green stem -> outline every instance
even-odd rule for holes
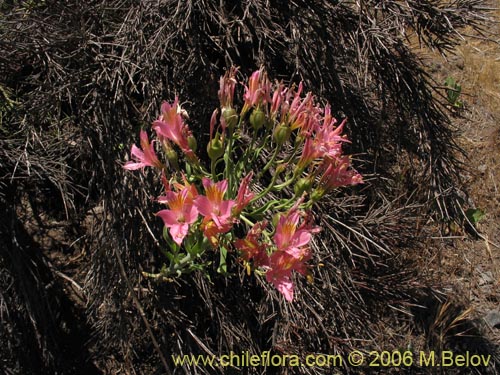
[[[264,138],[261,145],[257,148],[252,157],[250,160],[249,164],[252,165],[258,157],[263,149],[267,146],[268,140],[272,138],[269,135],[268,137],[264,137]]]
[[[277,191],[281,190],[286,187],[290,185],[291,183],[295,181],[295,177],[293,175],[292,178],[291,178],[283,183],[278,185],[273,186],[272,189],[273,190]]]
[[[213,159],[211,161],[211,173],[213,181],[216,182],[217,180],[216,170],[216,166],[217,160]]]
[[[277,157],[279,152],[279,148],[277,146],[271,158],[261,171],[259,173],[257,177],[257,180],[261,178],[263,175],[271,166],[275,161]],[[273,180],[273,182],[276,176],[276,174],[275,173]]]
[[[234,168],[232,164],[232,152],[233,142],[234,140],[232,136],[233,135],[229,136],[228,145],[226,151],[224,155],[225,167],[224,172],[224,176],[228,181],[228,191],[230,196],[233,196],[233,185],[234,175],[233,177]]]
[[[257,134],[255,131],[252,136],[252,139],[250,145],[245,151],[241,161],[242,164],[243,162],[243,168],[237,168],[238,171],[243,170],[247,170],[246,166],[253,164],[250,162],[251,163],[248,162],[249,156],[251,153],[255,144]],[[241,176],[237,176],[238,179],[242,177]]]
[[[208,177],[210,176],[209,172],[205,170],[205,168],[199,163],[194,165],[194,169],[199,173],[195,173],[198,175],[200,175],[200,174],[206,177]]]
[[[263,197],[271,191],[275,185],[274,185],[278,176],[278,173],[275,173],[272,178],[271,182],[270,183],[265,190],[264,190],[259,194],[252,199],[251,202],[254,202]]]
[[[263,206],[253,211],[249,214],[249,216],[253,216],[264,213],[272,208],[276,205],[279,207],[286,203],[289,203],[289,200],[285,200],[285,203],[280,203],[283,201],[279,200],[281,201],[272,200]]]
[[[171,263],[168,270],[160,272],[155,274],[144,272],[141,273],[146,277],[168,281],[172,281],[168,277],[176,275],[183,272],[183,270],[188,263],[192,261],[191,255],[189,253],[177,263]]]
[[[255,226],[254,225],[254,223],[250,220],[244,216],[242,215],[240,215],[241,220],[248,224],[251,227]]]
[[[184,272],[184,268],[185,269],[187,265],[193,261],[193,259],[190,253],[187,253],[186,256],[179,261],[175,263],[171,263],[168,269],[168,271],[163,273],[164,276],[177,275]]]
[[[301,205],[301,208],[305,210],[307,210],[311,208],[313,207],[311,206],[313,206],[315,202],[314,201],[310,199],[311,200],[309,200],[305,203]]]

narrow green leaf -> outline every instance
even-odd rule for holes
[[[220,249],[220,262],[217,271],[218,272],[222,274],[226,274],[227,272],[227,265],[226,261],[227,255],[227,249],[223,246],[221,246]]]

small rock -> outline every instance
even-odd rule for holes
[[[483,319],[490,327],[495,328],[500,328],[500,312],[497,310],[491,310]]]
[[[478,166],[478,171],[482,174],[484,174],[485,173],[487,169],[487,165],[485,164],[481,164],[483,165]]]

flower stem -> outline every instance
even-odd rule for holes
[[[212,178],[214,182],[217,181],[216,168],[216,162],[218,162],[214,159],[211,159],[211,170]]]
[[[232,152],[233,144],[234,140],[232,135],[231,134],[228,141],[228,145],[226,151],[224,155],[225,167],[224,172],[225,176],[224,176],[228,181],[228,190],[229,196],[233,196],[234,192],[233,179],[234,181],[234,169],[232,157]]]
[[[251,227],[255,226],[254,225],[254,223],[250,220],[244,216],[242,215],[240,215],[241,220],[248,224]]]
[[[264,173],[268,170],[275,161],[277,157],[279,152],[279,148],[277,146],[271,158],[261,171],[259,173],[257,177],[257,179],[260,179]],[[275,180],[275,178],[277,174],[276,173],[273,177],[273,183]]]

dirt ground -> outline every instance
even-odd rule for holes
[[[466,312],[468,316],[483,325],[487,336],[500,345],[500,168],[500,27],[498,23],[490,30],[493,41],[487,41],[480,36],[468,36],[462,45],[457,48],[456,55],[446,58],[430,53],[426,54],[430,71],[438,84],[443,84],[449,76],[462,86],[459,99],[462,103],[452,118],[459,132],[458,143],[466,153],[463,162],[466,168],[462,177],[468,190],[469,196],[464,198],[463,209],[481,210],[485,215],[472,227],[466,222],[448,224],[446,230],[432,238],[430,243],[438,249],[428,260],[427,268],[437,279],[468,308]],[[499,20],[500,13],[497,9],[495,18]]]

